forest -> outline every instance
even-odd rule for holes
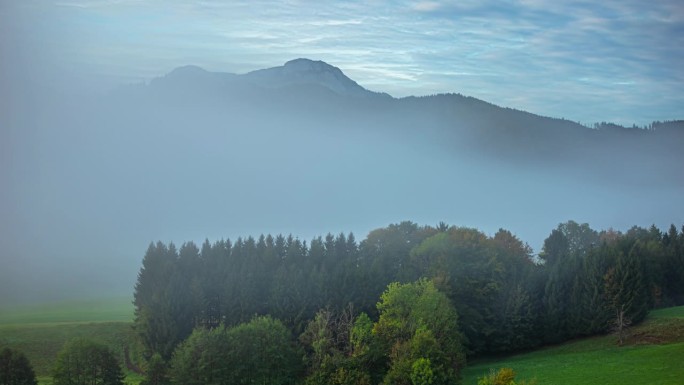
[[[144,256],[134,292],[135,330],[144,348],[146,384],[449,384],[457,382],[468,358],[520,351],[584,336],[614,332],[620,342],[626,329],[644,319],[650,309],[684,304],[684,228],[633,227],[624,233],[610,229],[598,231],[585,224],[570,221],[558,225],[545,240],[541,252],[534,256],[530,247],[504,228],[490,236],[476,229],[446,225],[423,226],[407,221],[371,231],[366,238],[358,242],[353,234],[326,235],[307,242],[292,236],[266,235],[195,244],[151,243]]]

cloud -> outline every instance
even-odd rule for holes
[[[358,19],[350,19],[348,20],[329,20],[315,21],[309,22],[310,25],[315,26],[334,26],[355,25],[362,24],[362,21]]]
[[[415,10],[422,12],[433,12],[438,10],[444,6],[440,3],[436,1],[421,1],[416,3],[411,7]]]
[[[138,0],[94,0],[90,1],[61,1],[55,2],[55,5],[63,7],[86,8],[96,8],[109,7],[123,5],[128,4],[139,5],[144,3],[144,1]]]

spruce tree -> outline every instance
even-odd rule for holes
[[[648,310],[647,306],[648,302],[647,289],[642,274],[642,268],[637,248],[639,241],[626,256],[623,252],[619,253],[616,259],[615,266],[609,269],[605,276],[605,291],[609,305],[614,314],[613,319],[613,323],[614,329],[618,336],[620,345],[624,342],[625,333],[630,324],[641,321],[646,315]]]

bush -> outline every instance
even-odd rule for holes
[[[537,382],[533,380],[528,382],[528,381],[515,382],[515,378],[516,374],[513,369],[509,368],[502,368],[497,371],[492,370],[488,375],[478,379],[478,385],[533,385]]]

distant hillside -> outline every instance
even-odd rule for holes
[[[446,94],[396,99],[384,94],[368,91],[349,78],[338,68],[321,61],[295,59],[277,67],[254,71],[243,75],[210,72],[194,66],[180,67],[163,77],[155,79],[146,87],[124,89],[122,94],[147,102],[179,103],[186,112],[199,108],[205,116],[221,111],[237,114],[257,125],[277,123],[285,130],[315,124],[318,130],[342,130],[341,135],[353,132],[377,133],[389,140],[404,140],[418,144],[429,143],[449,152],[464,154],[482,159],[555,172],[586,180],[627,185],[662,184],[684,187],[684,174],[673,166],[684,162],[684,121],[655,122],[646,128],[629,128],[607,123],[597,124],[591,128],[568,120],[541,116],[526,112],[497,106],[478,99],[457,94]]]

